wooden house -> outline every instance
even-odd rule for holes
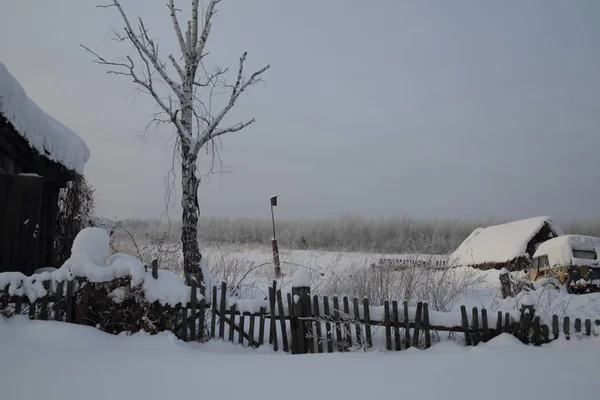
[[[24,90],[4,65],[0,62],[0,272],[19,271],[29,276],[38,268],[52,266],[54,237],[57,217],[59,191],[68,182],[83,175],[83,167],[89,158],[89,151],[84,141],[68,128],[38,107],[27,95]]]

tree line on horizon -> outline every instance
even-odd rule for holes
[[[450,219],[415,219],[405,216],[367,218],[346,214],[338,219],[308,220],[276,220],[276,235],[281,248],[344,251],[395,253],[405,253],[418,252],[430,254],[448,254],[455,250],[470,233],[478,227],[484,227],[509,221],[490,218],[486,220]],[[216,217],[202,217],[199,222],[198,235],[202,247],[214,244],[260,244],[269,245],[273,234],[271,221],[267,219]],[[180,239],[177,234],[181,229],[181,221],[173,221],[169,222],[157,220],[128,219],[121,221],[122,226],[130,231],[139,240],[160,233],[172,233],[171,239],[174,243]],[[600,237],[600,219],[572,219],[559,225],[565,234],[573,233]],[[122,235],[124,232],[115,231],[115,235]]]

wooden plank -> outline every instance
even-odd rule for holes
[[[249,335],[252,341],[255,341],[255,322],[256,316],[253,314],[251,314],[249,322]]]
[[[431,347],[431,342],[430,327],[429,316],[428,303],[424,301],[423,306],[423,325],[425,336],[425,347],[426,349]]]
[[[506,312],[505,315],[505,332],[506,332],[510,333],[511,331],[510,316],[508,312]]]
[[[356,330],[356,342],[358,346],[362,345],[363,344],[362,337],[362,332],[360,320],[359,305],[358,299],[353,297],[354,316],[356,324],[355,326]]]
[[[369,348],[373,347],[372,341],[371,324],[369,302],[368,298],[364,298],[363,301],[363,309],[365,324],[365,334],[367,345]]]
[[[563,331],[567,338],[568,339],[570,335],[570,320],[568,316],[565,316],[563,320]]]
[[[294,309],[294,305],[291,293],[287,293],[288,312],[290,319],[290,334],[291,338],[290,345],[290,350],[292,354],[298,354],[297,347],[297,326],[298,322],[295,318]]]
[[[412,346],[414,347],[418,347],[419,345],[420,332],[421,324],[422,313],[423,303],[418,301],[416,313],[412,341],[413,339]]]
[[[497,317],[496,330],[496,334],[499,335],[502,333],[503,325],[502,327],[502,322],[503,316],[501,311],[498,311]]]
[[[229,342],[234,343],[235,326],[236,308],[236,303],[232,304],[230,308],[229,327]]]
[[[487,310],[484,308],[481,309],[482,325],[482,338],[483,342],[485,342],[489,341],[489,330],[488,323]]]
[[[472,310],[472,341],[474,346],[476,346],[479,342],[479,328],[478,311],[477,307],[473,307]]]
[[[352,337],[351,326],[349,322],[344,323],[345,337],[345,342],[344,351],[350,350],[348,349],[352,346]],[[343,299],[344,314],[346,315],[346,320],[348,321],[349,320],[351,315],[350,310],[348,297],[344,296]]]
[[[384,319],[386,348],[389,351],[393,350],[392,349],[392,339],[390,317],[390,308],[389,301],[385,299],[384,304]]]
[[[191,305],[190,307],[191,313],[190,338],[191,342],[196,340],[196,320],[197,298],[196,283],[193,279],[191,283],[190,294],[191,294],[190,301]]]
[[[559,319],[557,315],[553,315],[552,320],[552,328],[554,339],[558,339],[559,337]]]
[[[282,336],[282,350],[285,352],[289,352],[289,346],[287,332],[286,322],[281,290],[277,290],[277,300],[279,312],[280,321]]]
[[[245,324],[245,314],[247,313],[240,313],[240,318],[239,327],[240,331],[244,332]],[[240,333],[238,343],[239,344],[243,346],[244,341],[243,343],[244,335]]]
[[[295,320],[294,318],[295,326],[295,347],[298,354],[305,354],[309,350],[304,348],[306,343],[305,339],[304,324],[298,318],[302,316],[302,303],[300,299],[299,299],[293,303],[294,307],[294,312]]]
[[[320,311],[319,307],[318,296],[314,294],[313,299],[313,315],[316,321],[316,329],[317,353],[323,353],[322,330],[320,318]]]
[[[265,329],[265,316],[266,310],[265,306],[260,308],[259,327],[259,345],[263,345],[264,343]]]
[[[575,321],[575,332],[577,333],[581,333],[581,326],[582,328],[581,320],[580,318],[576,318]]]
[[[221,287],[220,299],[219,310],[219,338],[224,340],[225,322],[224,318],[226,310],[226,304],[227,284],[224,282],[222,282]]]
[[[521,316],[521,318],[519,326],[520,329],[519,336],[522,342],[526,344],[529,344],[529,333],[531,322],[531,314],[528,312],[523,312]]]
[[[73,314],[75,301],[74,296],[74,289],[75,281],[71,280],[72,281],[68,281],[67,285],[66,304],[66,314],[65,321],[70,323],[73,322]]]
[[[409,322],[408,304],[406,300],[403,303],[403,318],[405,333],[405,349],[411,347],[410,325]]]
[[[304,318],[303,329],[305,340],[305,350],[309,353],[315,353],[314,341],[310,340],[308,336],[313,334],[312,310],[310,292],[301,295],[302,317]],[[311,288],[307,288],[308,290]]]
[[[340,306],[339,301],[337,296],[333,296],[333,301],[334,323],[336,335],[336,344],[338,351],[343,351],[343,349],[341,345],[342,341],[342,333],[340,321]]]
[[[398,307],[398,303],[395,299],[392,303],[392,317],[394,329],[394,340],[395,348],[396,352],[401,350],[400,336],[399,313]]]
[[[210,338],[213,339],[216,337],[216,328],[217,306],[217,287],[213,285],[212,294],[211,315],[211,319]]]
[[[591,336],[591,321],[590,319],[586,319],[584,325],[585,323],[585,332],[586,336]]]
[[[62,299],[63,301],[63,294],[64,284],[62,281],[57,283],[55,298],[54,307],[54,319],[59,322],[62,318],[62,308],[63,304]]]
[[[329,304],[329,300],[328,296],[323,296],[324,314],[326,318],[326,325],[325,323],[326,329],[327,350],[328,354],[333,352],[333,337],[331,327],[330,318],[331,316]]]
[[[271,289],[269,287],[269,303],[270,311],[269,309],[270,317],[269,343],[273,345],[274,351],[278,351],[278,344],[276,328],[276,319],[275,315],[276,311],[276,299],[277,281],[273,280]]]
[[[182,320],[181,333],[180,333],[182,340],[187,341],[188,341],[188,324],[189,326],[188,319],[188,308],[187,303],[182,309]]]
[[[467,346],[471,346],[471,340],[469,330],[469,326],[467,314],[466,309],[465,305],[461,306],[461,312],[462,324],[465,338],[465,342]]]
[[[10,295],[9,294],[9,286],[7,285],[0,293],[0,300],[1,298],[0,305],[0,310],[5,310],[8,308]]]

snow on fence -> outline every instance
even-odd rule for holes
[[[257,348],[267,344],[277,351],[289,352],[293,354],[335,352],[374,349],[400,351],[413,347],[425,349],[440,339],[440,334],[446,333],[462,339],[465,345],[475,345],[489,340],[503,333],[513,334],[524,343],[539,345],[561,337],[598,335],[600,321],[564,318],[561,322],[555,314],[550,326],[542,324],[533,307],[525,305],[520,312],[488,314],[486,310],[462,306],[460,313],[442,313],[430,311],[427,303],[420,302],[414,307],[395,301],[385,301],[383,306],[371,306],[368,299],[310,296],[310,287],[295,287],[284,296],[274,280],[266,300],[238,299],[228,296],[228,286],[223,282],[220,288],[214,286],[208,299],[199,294],[195,284],[190,287],[189,303],[170,304],[157,301],[145,303],[131,294],[136,287],[128,277],[121,277],[109,282],[90,282],[84,277],[59,282],[48,280],[39,282],[47,291],[36,299],[9,289],[9,285],[0,288],[0,314],[7,317],[24,314],[33,319],[62,321],[93,326],[110,333],[135,332],[141,330],[152,333],[168,330],[184,341],[223,340]],[[153,264],[152,279],[158,278],[157,267]],[[121,291],[130,291],[126,297]]]

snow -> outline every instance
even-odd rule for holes
[[[495,262],[500,263],[509,261],[522,256],[526,256],[527,244],[547,222],[557,235],[561,236],[562,232],[553,222],[551,217],[544,217],[535,217],[492,226],[485,228],[479,228],[472,232],[450,257],[450,265],[470,266],[490,262]]]
[[[292,278],[292,286],[295,287],[310,287],[311,285],[311,279],[310,275],[306,269],[302,267],[299,267],[295,272]]]
[[[46,113],[32,100],[28,97],[25,91],[3,63],[0,62],[0,114],[5,117],[28,142],[31,147],[50,160],[57,162],[69,169],[83,175],[84,164],[89,160],[90,154],[88,147],[82,139],[70,129]]]
[[[187,304],[191,297],[191,288],[185,285],[182,278],[173,272],[159,269],[157,279],[153,278],[151,269],[146,266],[137,258],[128,254],[116,253],[107,258],[109,252],[108,235],[103,229],[91,227],[83,229],[76,237],[72,249],[72,256],[66,261],[62,267],[51,272],[42,272],[28,277],[19,272],[10,272],[0,273],[0,288],[7,287],[11,295],[26,295],[32,302],[48,293],[41,282],[46,281],[51,281],[51,291],[55,290],[58,283],[80,277],[86,278],[90,282],[107,282],[122,277],[131,277],[131,287],[141,286],[146,300],[150,302],[158,301],[160,304],[167,305]],[[203,298],[199,289],[196,294],[199,301]],[[124,293],[112,293],[117,300]]]
[[[391,353],[375,352],[338,353],[300,356],[273,352],[268,345],[255,350],[219,341],[202,344],[180,342],[172,333],[123,335],[111,335],[88,327],[49,321],[30,321],[24,316],[9,319],[0,319],[0,354],[11,363],[5,364],[0,377],[3,398],[14,400],[36,399],[57,400],[107,400],[124,398],[154,400],[169,398],[226,398],[304,400],[308,398],[357,400],[398,397],[398,391],[418,391],[419,400],[437,400],[449,398],[499,400],[511,393],[518,398],[556,400],[574,397],[585,400],[598,398],[597,372],[600,344],[597,339],[561,341],[539,348],[522,345],[511,335],[504,335],[472,348],[445,341],[425,351],[411,350]],[[548,371],[540,366],[553,366],[560,369],[560,379],[549,379]],[[268,388],[260,385],[266,378],[269,383]],[[508,390],[497,390],[508,382]]]
[[[591,262],[598,262],[598,259],[594,260],[582,259],[575,258],[572,251],[574,248],[580,250],[595,250],[597,254],[597,259],[600,252],[600,238],[591,236],[581,235],[565,235],[550,239],[540,245],[534,254],[534,258],[543,255],[548,255],[550,266],[558,265],[563,266],[572,264],[575,265],[587,265]]]

